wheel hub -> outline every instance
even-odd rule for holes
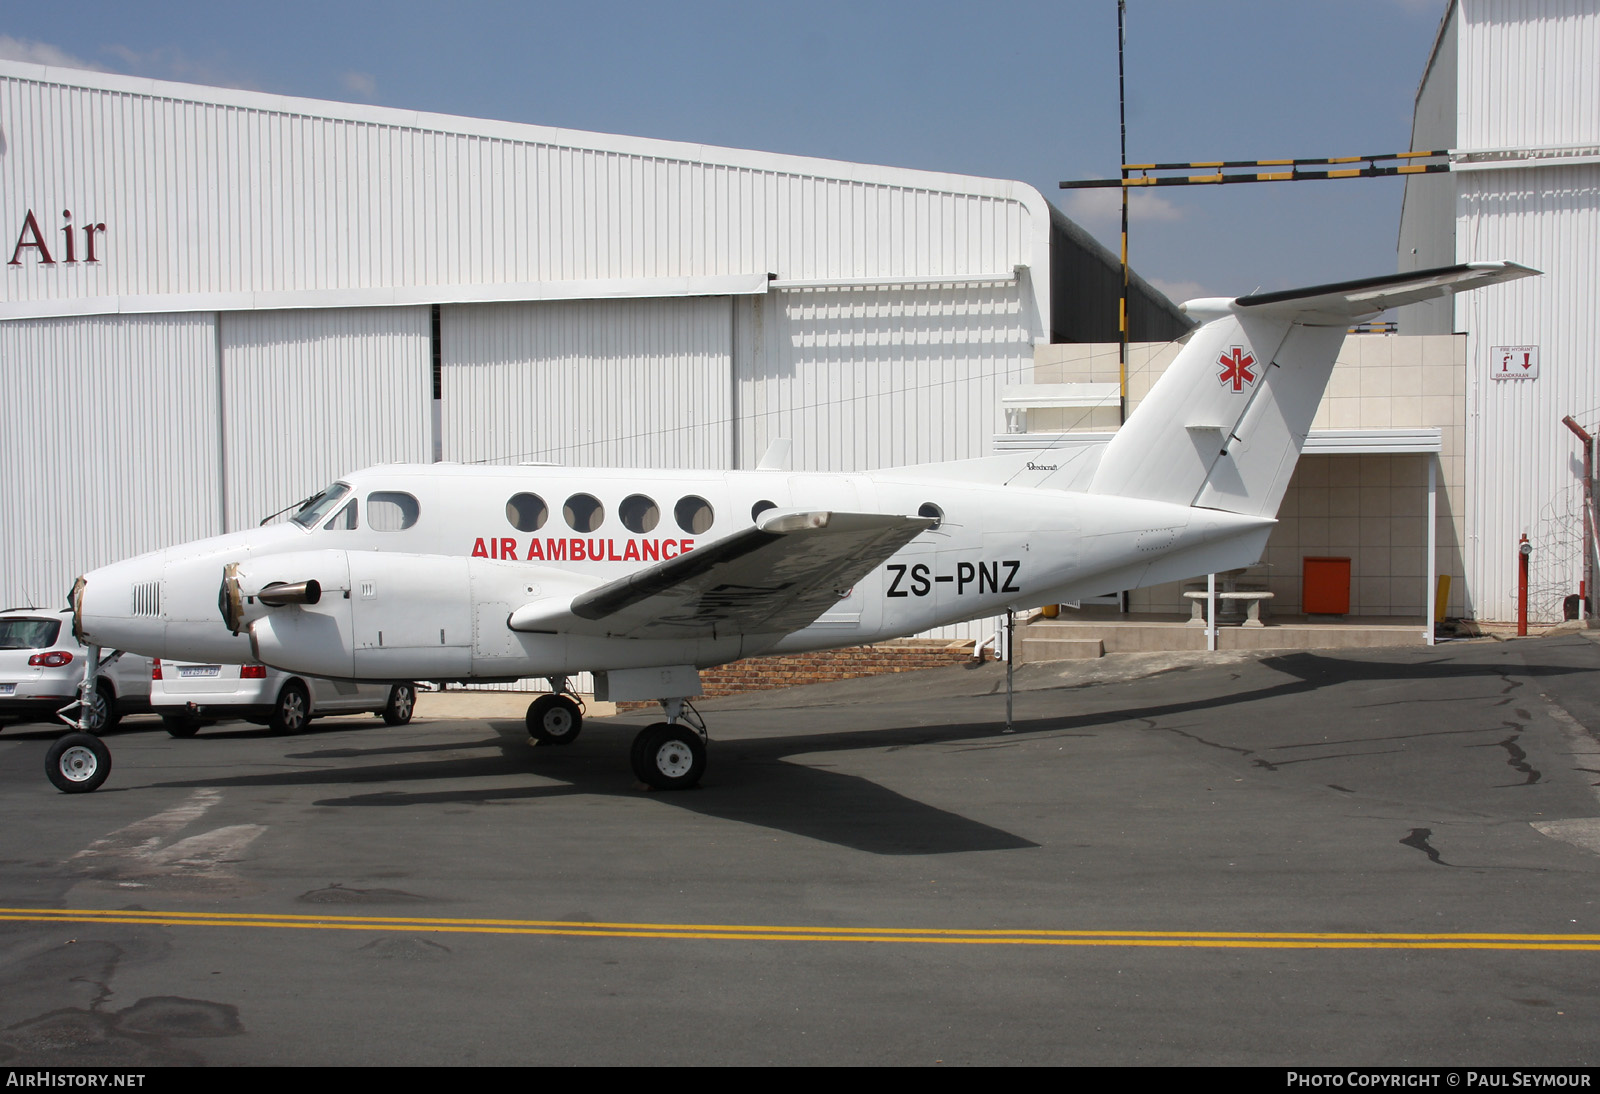
[[[81,746],[75,746],[67,750],[62,754],[59,762],[62,775],[74,782],[83,782],[93,777],[98,767],[98,762],[92,751]]]
[[[682,743],[674,741],[666,743],[659,748],[656,757],[656,766],[662,774],[672,778],[681,778],[689,772],[694,761],[690,749]]]

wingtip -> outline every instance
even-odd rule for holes
[[[823,528],[827,527],[832,517],[832,513],[828,511],[802,511],[800,512],[779,512],[764,516],[756,525],[761,531],[776,534],[787,534],[805,530]]]

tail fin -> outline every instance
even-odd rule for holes
[[[1106,448],[1088,491],[1264,516],[1275,515],[1317,409],[1348,325],[1392,308],[1539,272],[1504,261],[1475,263],[1282,292],[1187,302],[1183,309],[1205,321]]]

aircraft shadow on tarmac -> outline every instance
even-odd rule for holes
[[[883,749],[1088,732],[1121,722],[1143,721],[1286,696],[1307,695],[1339,685],[1412,679],[1499,678],[1514,686],[1511,676],[1542,677],[1593,672],[1592,668],[1494,655],[1495,647],[1476,647],[1476,651],[1382,661],[1302,653],[1266,658],[1259,664],[1273,671],[1276,683],[1229,693],[1140,706],[1015,720],[1012,736],[996,721],[955,720],[941,723],[714,740],[710,775],[699,790],[657,795],[658,801],[712,817],[757,825],[876,854],[911,855],[1022,849],[1037,845],[1026,839],[905,795],[863,777],[791,760],[796,756],[865,749]],[[368,760],[360,766],[154,783],[161,787],[224,786],[352,786],[537,776],[560,785],[374,791],[318,800],[321,806],[398,808],[436,804],[468,804],[587,795],[635,794],[639,790],[626,773],[625,754],[634,726],[599,723],[571,746],[530,748],[521,721],[492,721],[492,738],[435,744],[316,749],[287,754],[287,760]],[[713,722],[738,718],[738,696],[720,703]],[[819,706],[778,707],[762,707],[763,718],[787,709],[815,711]],[[847,716],[832,715],[810,721],[848,725]],[[1052,688],[1068,707],[1073,687]],[[968,692],[965,700],[995,698]]]

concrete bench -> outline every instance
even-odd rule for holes
[[[1245,607],[1246,617],[1241,625],[1245,627],[1264,627],[1261,617],[1263,604],[1274,597],[1273,593],[1264,589],[1246,589],[1237,588],[1227,591],[1220,590],[1216,593],[1217,601]],[[1188,622],[1188,626],[1205,626],[1205,608],[1210,593],[1204,589],[1197,590],[1187,589],[1183,595],[1191,601],[1191,618]]]

